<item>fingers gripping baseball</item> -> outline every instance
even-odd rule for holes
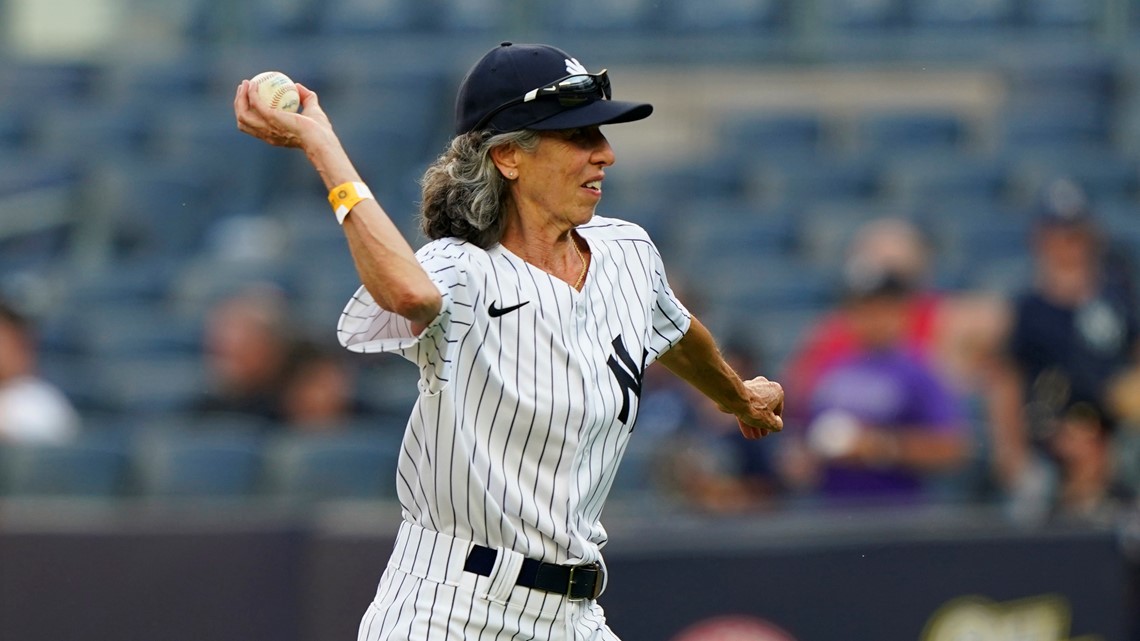
[[[321,107],[316,93],[300,84],[296,84],[302,107],[302,113],[294,113],[270,107],[253,87],[249,80],[245,80],[238,86],[234,101],[235,114],[238,128],[242,132],[276,146],[289,147],[302,147],[307,139],[324,133],[331,134],[331,126]]]
[[[752,439],[761,438],[773,432],[777,432],[783,429],[782,415],[784,406],[784,393],[781,384],[761,376],[745,382],[745,386],[751,395],[749,413],[745,415],[738,415],[738,420],[742,434],[747,438]]]

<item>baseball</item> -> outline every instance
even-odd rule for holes
[[[298,112],[300,105],[300,98],[295,85],[289,77],[278,71],[266,71],[255,76],[251,79],[251,83],[258,92],[261,99],[265,101],[272,108],[290,112]]]

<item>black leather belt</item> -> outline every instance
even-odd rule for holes
[[[600,593],[604,582],[601,566],[597,563],[574,566],[566,566],[529,559],[524,560],[516,582],[520,586],[560,594],[572,600],[596,599]],[[467,557],[464,570],[483,576],[490,576],[499,552],[496,549],[475,544]]]

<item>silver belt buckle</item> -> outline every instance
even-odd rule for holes
[[[565,597],[569,600],[573,601],[596,600],[600,593],[603,584],[600,565],[596,563],[585,565],[571,566],[569,580]],[[577,574],[579,570],[590,570],[595,576],[595,580],[592,592],[589,596],[581,597],[572,597],[573,589],[577,581]]]

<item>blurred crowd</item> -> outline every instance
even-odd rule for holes
[[[739,323],[750,336],[720,336],[727,359],[745,376],[761,373],[782,381],[788,395],[785,433],[756,442],[740,439],[736,422],[657,366],[646,370],[639,419],[642,460],[652,493],[690,509],[722,513],[809,506],[918,505],[945,502],[998,504],[1020,519],[1068,518],[1110,520],[1136,504],[1140,478],[1140,325],[1131,260],[1098,225],[1096,213],[1077,184],[1060,180],[1042,194],[1026,247],[1033,255],[1034,272],[1013,295],[939,289],[931,282],[928,244],[921,229],[908,219],[884,217],[867,221],[850,240],[833,306],[805,330],[782,371],[772,371],[755,346],[765,341],[762,324]],[[217,299],[203,317],[200,335],[202,387],[183,413],[203,426],[239,419],[266,431],[311,434],[345,433],[367,427],[381,412],[356,379],[368,363],[325,341],[314,340],[290,326],[290,299],[272,284],[250,284]],[[14,303],[0,303],[0,444],[64,444],[82,435],[82,417],[62,391],[38,373],[36,327]],[[682,274],[673,274],[678,290],[700,316],[698,297],[687,297]],[[415,387],[412,374],[387,384]]]
[[[978,503],[1001,505],[1011,517],[1022,520],[1075,519],[1109,522],[1140,505],[1140,350],[1132,259],[1106,235],[1079,185],[1060,179],[1042,193],[1025,246],[1033,258],[1033,274],[1011,294],[939,289],[930,282],[929,258],[932,253],[921,230],[909,219],[883,217],[866,222],[850,241],[834,306],[805,332],[782,372],[767,371],[762,357],[729,343],[723,347],[742,371],[777,375],[788,396],[785,433],[755,444],[735,438],[733,423],[651,368],[646,377],[646,416],[667,452],[664,485],[694,508],[718,512],[789,506]]]

